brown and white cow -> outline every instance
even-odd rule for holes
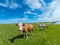
[[[29,32],[33,31],[33,25],[32,24],[28,24],[18,23],[17,26],[18,26],[18,30],[22,32],[25,38],[26,36],[28,39],[27,32]]]

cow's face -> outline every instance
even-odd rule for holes
[[[22,25],[24,24],[20,23],[18,25],[19,30],[22,30]]]

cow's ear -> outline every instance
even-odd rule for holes
[[[25,24],[22,25],[25,26]]]
[[[15,25],[18,26],[18,24]]]

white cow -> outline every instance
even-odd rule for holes
[[[39,29],[44,29],[48,27],[46,24],[39,24]]]

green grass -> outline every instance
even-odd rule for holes
[[[33,31],[32,36],[28,36],[29,38],[30,39],[22,38],[18,35],[22,35],[21,34],[18,30],[17,26],[14,25],[16,24],[0,24],[0,45],[60,45],[60,25],[56,24],[54,25],[50,25],[47,29],[43,30],[39,30],[36,24],[32,24],[34,25],[34,33]],[[11,42],[12,41],[14,42]]]

